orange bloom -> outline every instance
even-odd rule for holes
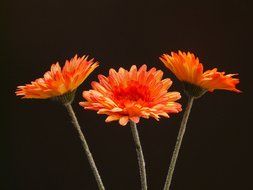
[[[121,67],[117,73],[114,69],[110,69],[108,78],[102,75],[98,75],[99,82],[92,82],[91,84],[93,89],[88,91],[83,91],[83,96],[87,101],[78,103],[86,109],[96,110],[98,114],[104,114],[109,115],[105,121],[108,122],[118,120],[121,125],[126,125],[130,120],[138,124],[140,117],[147,118],[152,117],[159,121],[160,116],[169,117],[168,113],[178,113],[181,109],[181,104],[174,102],[182,97],[179,92],[168,92],[168,90],[172,84],[172,81],[168,78],[162,80],[163,72],[154,68],[148,71],[146,65],[143,65],[138,71],[136,66],[134,64],[129,71],[122,68]]]
[[[181,81],[195,85],[209,91],[212,91],[216,89],[220,89],[238,92],[240,92],[235,86],[239,83],[239,79],[235,78],[232,77],[238,74],[231,74],[225,75],[225,72],[218,72],[216,68],[203,72],[203,66],[199,61],[199,59],[189,52],[187,54],[184,52],[179,51],[178,53],[171,52],[171,56],[167,54],[163,54],[160,58],[160,59],[168,69],[170,69],[176,76]]]
[[[59,63],[54,64],[51,66],[51,70],[45,73],[43,78],[37,79],[29,84],[24,85],[26,86],[18,86],[16,93],[17,96],[23,96],[23,98],[28,98],[45,99],[59,96],[64,94],[75,90],[89,75],[97,66],[98,68],[98,62],[94,63],[92,58],[89,62],[87,56],[80,57],[82,58],[76,56],[70,60],[66,60],[66,61],[64,66],[62,70]]]

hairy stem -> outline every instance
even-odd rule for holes
[[[141,181],[141,189],[143,190],[147,190],[147,180],[146,175],[145,162],[142,149],[138,132],[135,122],[130,121],[130,124],[133,137],[136,149],[138,162],[140,175]]]
[[[186,109],[185,110],[178,134],[176,143],[171,160],[168,173],[166,179],[164,187],[164,190],[169,190],[170,188],[171,183],[175,167],[178,156],[182,142],[183,138],[186,128],[187,123],[191,109],[193,103],[194,97],[189,97]]]
[[[105,188],[102,181],[95,163],[93,158],[86,140],[84,134],[82,132],[79,124],[73,109],[71,103],[67,103],[69,104],[65,104],[66,109],[67,109],[70,116],[71,117],[74,128],[77,130],[79,137],[82,143],[82,146],[84,150],[91,168],[96,180],[99,190],[105,190]]]

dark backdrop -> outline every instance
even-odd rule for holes
[[[170,77],[175,80],[172,90],[181,91],[180,85],[173,75],[165,68],[158,58],[162,53],[179,50],[192,51],[202,60],[206,69],[216,67],[229,73],[239,73],[241,81],[238,87],[244,92],[240,94],[224,91],[216,91],[207,95],[195,102],[189,122],[173,180],[173,190],[225,190],[249,190],[253,189],[249,158],[252,151],[250,141],[252,122],[251,100],[252,84],[252,8],[250,1],[238,0],[222,1],[218,0],[208,1],[184,1],[158,0],[154,1],[84,0],[63,1],[59,0],[8,0],[3,4],[1,13],[4,27],[1,39],[5,47],[1,53],[1,67],[3,67],[2,93],[2,109],[5,109],[2,114],[5,124],[1,127],[4,143],[2,143],[1,169],[4,190],[96,190],[96,184],[77,136],[72,127],[64,107],[50,101],[22,100],[13,93],[17,85],[24,84],[43,75],[55,61],[60,61],[62,66],[64,60],[76,55],[88,54],[100,62],[100,66],[79,88],[73,105],[88,141],[106,187],[111,190],[135,190],[140,189],[138,169],[135,150],[129,127],[122,127],[116,122],[105,124],[105,117],[90,111],[84,111],[77,103],[82,100],[81,92],[90,88],[90,82],[97,79],[99,73],[107,74],[109,68],[118,68],[122,66],[128,69],[132,64],[141,65],[145,63],[150,67],[154,66],[164,71],[166,77]],[[182,113],[167,119],[163,119],[159,122],[141,119],[139,130],[146,161],[149,189],[154,190],[162,189],[169,162],[175,142]],[[180,101],[185,107],[185,96]]]

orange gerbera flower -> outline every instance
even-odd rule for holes
[[[232,77],[238,74],[231,74],[225,75],[225,72],[218,72],[216,68],[203,72],[203,66],[199,61],[199,59],[189,52],[187,53],[179,51],[178,53],[171,52],[171,56],[167,54],[163,54],[160,58],[160,59],[168,69],[169,69],[175,74],[178,79],[184,82],[188,85],[194,85],[200,88],[205,91],[212,91],[216,89],[221,89],[233,91],[237,92],[241,92],[234,86],[239,83],[239,79],[235,78]]]
[[[93,82],[91,83],[93,90],[85,91],[83,93],[83,97],[88,101],[78,103],[86,109],[96,110],[98,114],[104,114],[109,115],[105,121],[108,122],[118,120],[121,125],[126,125],[130,120],[138,124],[140,117],[147,118],[152,117],[158,120],[160,116],[169,117],[168,113],[178,113],[181,109],[181,104],[174,102],[182,97],[179,92],[168,92],[168,90],[172,84],[172,81],[168,78],[162,80],[163,72],[154,68],[147,71],[147,66],[143,65],[138,71],[137,68],[134,64],[129,71],[122,68],[121,67],[117,73],[114,69],[110,69],[108,78],[102,75],[98,75],[99,82]]]
[[[51,66],[51,70],[45,73],[43,78],[36,79],[35,81],[30,84],[26,84],[25,86],[18,86],[16,93],[17,96],[23,96],[23,98],[28,98],[45,99],[49,98],[56,97],[72,92],[82,83],[95,68],[98,67],[98,62],[94,63],[92,59],[88,61],[88,56],[78,57],[77,55],[70,60],[66,60],[66,61],[64,66],[62,70],[58,62]]]

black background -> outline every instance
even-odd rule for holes
[[[175,78],[163,65],[158,58],[162,53],[179,50],[192,51],[201,59],[206,69],[216,67],[229,73],[238,73],[241,82],[238,86],[244,93],[238,94],[226,91],[217,91],[207,94],[195,102],[189,122],[173,180],[173,190],[239,190],[253,190],[250,160],[252,149],[250,141],[252,122],[251,100],[252,84],[252,7],[249,1],[238,0],[222,1],[182,1],[158,0],[154,1],[84,0],[63,1],[59,0],[9,0],[2,5],[1,15],[3,22],[1,40],[5,47],[1,53],[1,65],[4,78],[2,82],[3,93],[2,104],[4,124],[1,128],[3,137],[1,163],[2,184],[5,190],[92,190],[98,188],[80,144],[78,137],[72,127],[64,107],[53,102],[40,100],[22,100],[14,94],[17,85],[25,84],[43,75],[55,61],[60,61],[62,66],[65,59],[73,57],[76,53],[80,55],[87,54],[99,61],[100,65],[80,87],[73,105],[88,141],[106,187],[111,190],[134,190],[140,189],[138,169],[135,150],[129,127],[122,127],[116,122],[105,124],[105,117],[94,112],[83,110],[77,103],[82,100],[81,92],[90,88],[90,81],[96,80],[99,73],[107,75],[109,68],[129,67],[134,64],[139,66],[145,63],[150,68],[154,66],[164,71],[164,75],[173,79],[174,83],[172,90],[182,91],[179,83]],[[142,119],[138,127],[146,161],[149,189],[154,190],[162,189],[175,142],[182,113],[158,121]],[[185,96],[180,101],[185,107]]]

